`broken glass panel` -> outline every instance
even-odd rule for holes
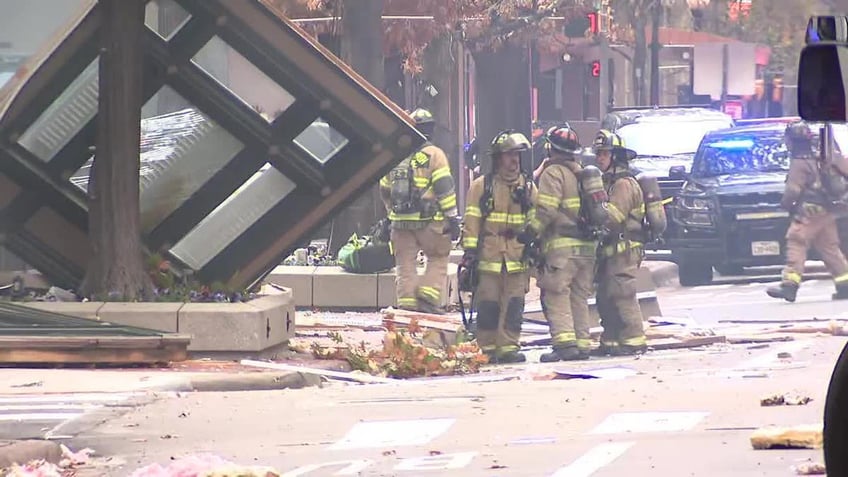
[[[348,143],[348,139],[329,125],[327,122],[320,118],[318,118],[295,138],[294,142],[318,161],[324,164],[328,161]]]
[[[43,161],[48,162],[97,114],[99,87],[98,74],[99,58],[95,58],[85,69],[21,136],[18,142],[29,151]]]
[[[172,255],[197,272],[255,223],[296,188],[296,184],[267,162],[237,190],[216,208],[170,250]]]
[[[170,40],[191,18],[190,14],[177,3],[173,0],[152,0],[147,3],[145,11],[145,25],[165,40]]]
[[[295,98],[287,91],[220,38],[215,36],[195,55],[192,61],[243,102],[255,110],[267,121],[271,122],[275,119],[294,103]]]
[[[142,119],[141,126],[140,202],[143,231],[149,232],[182,204],[243,149],[243,144],[220,126],[193,107],[179,109],[173,107],[186,101],[168,86],[164,86],[148,102],[143,109],[158,114]],[[92,158],[69,179],[72,183],[83,190],[87,188]],[[175,103],[162,102],[163,98],[174,98]]]

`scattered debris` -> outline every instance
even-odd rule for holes
[[[35,381],[37,382],[32,382],[10,386],[10,387],[15,388],[20,388],[35,387],[42,386],[43,382],[41,381]]]
[[[63,444],[60,444],[60,448],[62,452],[62,458],[59,463],[59,466],[63,468],[72,468],[76,466],[89,464],[92,456],[95,452],[93,449],[85,448],[77,452],[71,451],[68,447]]]
[[[251,366],[286,371],[292,371],[318,375],[333,378],[364,383],[393,383],[398,381],[394,379],[369,375],[365,373],[357,372],[343,372],[321,369],[290,365],[286,364],[251,360],[242,360],[241,365]]]
[[[636,370],[632,368],[619,366],[614,367],[600,368],[578,371],[574,371],[554,370],[555,379],[609,379],[613,380],[618,379],[623,379],[637,374]]]
[[[772,426],[758,429],[751,435],[750,440],[752,447],[759,450],[768,449],[818,449],[822,447],[823,443],[823,429],[821,424],[809,425],[791,427],[778,427]]]
[[[93,449],[86,448],[76,452],[71,451],[66,445],[60,443],[60,448],[62,452],[62,457],[58,464],[52,463],[45,460],[34,460],[22,465],[16,464],[7,469],[0,469],[0,475],[7,477],[71,477],[76,475],[75,469],[90,463],[91,457],[94,453]]]
[[[181,476],[226,477],[280,477],[280,473],[272,468],[255,466],[240,466],[213,454],[198,454],[180,458],[172,461],[166,468],[157,463],[138,469],[129,476],[132,477],[166,477]]]
[[[780,359],[790,359],[792,358],[792,354],[788,352],[779,352],[777,356],[779,360]]]
[[[792,468],[796,475],[826,475],[826,470],[824,464],[816,462],[808,462],[795,466]]]
[[[812,401],[810,397],[793,394],[784,394],[782,395],[774,395],[761,399],[760,403],[762,407],[775,406],[796,406],[805,405]]]
[[[396,451],[394,450],[387,450],[389,451],[385,451],[381,454],[384,456],[391,456],[396,455]]]

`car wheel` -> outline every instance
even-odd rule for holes
[[[832,374],[827,393],[824,412],[824,429],[823,433],[825,466],[829,475],[848,475],[848,455],[845,451],[848,446],[848,409],[846,405],[848,401],[848,344],[845,345],[837,361]]]
[[[702,262],[681,261],[678,264],[679,281],[682,286],[694,286],[710,284],[713,279],[713,270],[712,265]]]
[[[741,275],[744,271],[744,267],[736,265],[718,265],[714,268],[723,276],[728,276]]]

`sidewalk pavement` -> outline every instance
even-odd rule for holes
[[[678,267],[676,263],[664,261],[647,260],[642,262],[642,267],[650,270],[654,285],[658,288],[669,286],[676,284],[678,280]]]

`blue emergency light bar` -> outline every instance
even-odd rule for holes
[[[710,144],[708,144],[705,146],[716,149],[737,150],[747,150],[752,148],[755,142],[749,139],[743,140],[730,140],[720,141]]]
[[[825,42],[848,43],[848,17],[844,16],[811,16],[806,30],[805,41],[806,45]]]

